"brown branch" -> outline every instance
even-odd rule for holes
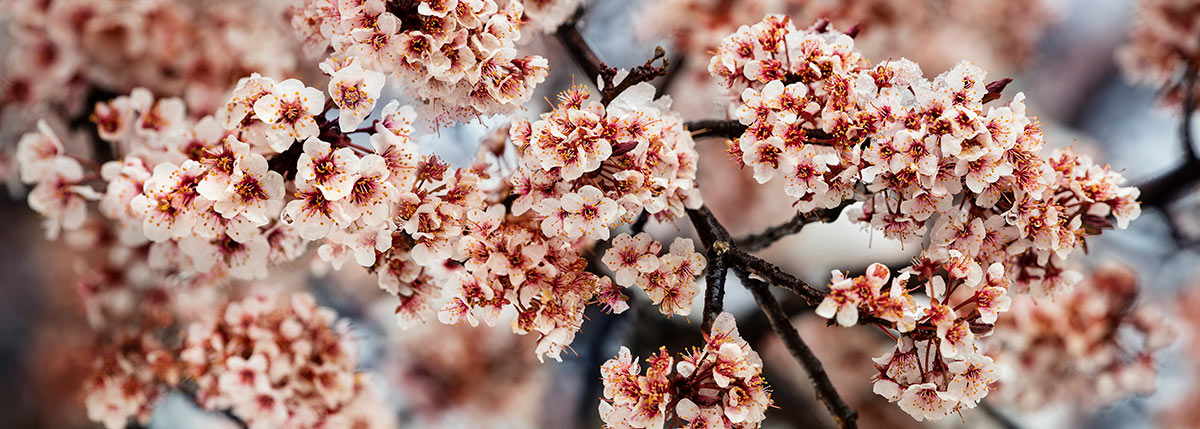
[[[1200,160],[1192,158],[1171,169],[1136,186],[1141,192],[1139,199],[1144,207],[1149,207],[1163,209],[1172,201],[1193,188],[1200,179]]]
[[[644,230],[650,218],[649,212],[643,210],[631,225],[631,229],[634,235],[644,232]]]
[[[1143,206],[1162,209],[1187,191],[1191,190],[1200,180],[1200,159],[1195,150],[1192,130],[1191,117],[1195,113],[1196,105],[1195,92],[1196,88],[1197,72],[1194,66],[1189,66],[1184,73],[1182,85],[1183,97],[1181,105],[1181,115],[1179,129],[1179,138],[1185,154],[1185,159],[1183,163],[1159,175],[1137,185],[1140,191],[1140,200]]]
[[[1195,150],[1192,136],[1191,123],[1191,117],[1195,110],[1196,105],[1195,94],[1195,90],[1197,75],[1195,66],[1189,63],[1183,77],[1183,99],[1181,105],[1182,109],[1181,114],[1180,135],[1181,143],[1184,147],[1184,152],[1189,160],[1193,160],[1197,159],[1197,154]]]
[[[582,36],[578,28],[578,22],[585,9],[579,8],[572,18],[563,23],[555,32],[555,36],[568,52],[572,59],[587,75],[592,82],[601,74],[603,62]]]
[[[667,75],[671,60],[667,59],[665,50],[661,47],[656,47],[654,56],[641,65],[634,67],[619,83],[614,81],[619,70],[604,63],[583,37],[578,28],[578,23],[584,12],[584,8],[579,8],[573,17],[560,26],[554,34],[568,52],[575,63],[583,69],[591,81],[601,83],[601,103],[606,105],[627,89],[642,82],[649,82],[661,76]],[[653,64],[661,60],[661,65]]]
[[[828,223],[837,220],[845,208],[855,203],[855,200],[848,200],[836,207],[818,210],[808,213],[795,215],[792,219],[784,223],[770,227],[759,233],[750,235],[736,239],[735,244],[741,249],[752,252],[766,248],[775,242],[787,236],[798,233],[807,225],[815,222]]]
[[[706,119],[685,122],[684,127],[691,131],[694,139],[714,137],[712,138],[738,139],[747,131],[748,127],[737,120],[729,119]],[[807,138],[806,143],[817,145],[828,146],[828,140],[832,139],[831,135],[820,129],[804,129]]]
[[[804,342],[779,303],[771,293],[768,285],[741,272],[738,272],[739,277],[747,288],[753,295],[757,303],[769,320],[772,328],[780,337],[791,354],[804,368],[812,383],[817,397],[826,407],[840,428],[856,428],[857,413],[841,397],[826,373],[821,362]]]
[[[709,248],[707,252],[708,258],[708,265],[706,275],[706,290],[702,318],[702,330],[709,333],[716,316],[723,310],[723,304],[725,280],[728,272],[725,256],[714,248]]]
[[[811,305],[815,305],[825,298],[825,291],[817,289],[773,264],[751,254],[747,251],[737,246],[727,230],[705,206],[701,208],[687,211],[695,229],[706,249],[711,249],[722,255],[731,268],[738,272],[743,272],[760,276],[775,285],[789,290],[801,296]]]
[[[739,137],[749,128],[736,120],[696,120],[685,122],[685,128],[692,131],[693,138],[719,137],[720,138],[735,139]]]
[[[803,298],[811,305],[817,305],[825,298],[826,292],[815,288],[779,267],[773,264],[735,247],[732,251],[727,252],[729,260],[733,266],[737,266],[736,271],[756,275],[765,279],[773,285],[789,290]]]

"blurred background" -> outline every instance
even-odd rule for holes
[[[1054,0],[756,1],[588,0],[582,22],[583,35],[610,66],[631,67],[641,64],[661,45],[678,66],[668,91],[686,119],[724,118],[726,113],[716,88],[705,78],[709,52],[721,37],[772,12],[788,12],[801,28],[824,15],[839,29],[862,25],[856,44],[873,61],[904,57],[917,60],[928,77],[966,59],[988,70],[988,79],[1014,78],[1006,94],[1024,91],[1031,114],[1041,119],[1050,146],[1071,146],[1120,171],[1133,183],[1142,183],[1182,163],[1179,106],[1163,102],[1162,88],[1131,83],[1117,64],[1116,51],[1125,44],[1138,7],[1133,0]],[[800,303],[784,300],[801,332],[830,370],[833,381],[862,416],[862,427],[1197,427],[1200,344],[1193,342],[1193,328],[1200,327],[1196,236],[1200,236],[1200,211],[1193,190],[1187,189],[1166,210],[1148,209],[1126,230],[1111,231],[1088,242],[1088,254],[1074,262],[1085,273],[1105,272],[1084,282],[1117,283],[1135,296],[1118,304],[1095,302],[1096,291],[1039,306],[1045,311],[1080,300],[1090,305],[1119,305],[1166,316],[1176,337],[1173,345],[1155,354],[1146,371],[1113,373],[1107,364],[1079,365],[1035,348],[1009,356],[1006,368],[1027,368],[1019,376],[1007,373],[982,410],[967,411],[934,424],[918,423],[870,391],[871,357],[884,353],[891,340],[874,330],[829,328]],[[563,362],[537,363],[530,338],[513,336],[506,327],[456,328],[436,324],[404,330],[394,326],[391,302],[377,302],[379,290],[368,276],[304,266],[288,279],[289,287],[306,288],[353,323],[362,351],[362,366],[380,381],[401,424],[408,427],[598,427],[599,366],[625,344],[643,358],[663,344],[673,351],[700,344],[698,310],[692,320],[664,318],[635,290],[632,310],[614,316],[593,309]],[[256,70],[273,76],[313,76],[316,61],[306,57],[293,42],[285,5],[225,3],[208,11],[205,0],[114,1],[107,13],[129,20],[122,31],[146,30],[71,48],[83,51],[49,74],[29,76],[23,63],[47,60],[30,52],[65,58],[65,52],[47,52],[17,43],[30,29],[16,18],[29,1],[4,0],[0,2],[0,48],[8,58],[0,74],[7,99],[0,121],[0,176],[14,177],[11,148],[37,117],[48,117],[57,130],[86,129],[89,104],[143,85],[161,95],[183,96],[195,110],[220,102],[237,77]],[[49,242],[25,201],[26,189],[10,179],[0,209],[0,387],[0,427],[97,427],[84,416],[79,388],[89,362],[89,328],[73,275],[77,265],[62,243]],[[831,269],[855,269],[876,261],[898,266],[921,249],[905,248],[843,220],[811,226],[763,251],[761,255],[814,284],[826,284]],[[767,427],[822,427],[831,425],[799,366],[787,354],[732,275],[725,303],[749,341],[764,356],[777,407],[768,412]],[[759,185],[727,161],[719,140],[701,140],[700,185],[705,201],[735,235],[751,233],[791,218],[791,208],[777,203],[781,184]],[[460,165],[469,162],[480,139],[507,118],[490,118],[421,138],[423,152],[435,152]],[[547,97],[584,79],[552,35],[523,36],[521,52],[549,57],[553,72],[537,90]],[[189,41],[153,54],[126,45],[154,40],[152,9],[182,3],[179,25],[193,32]],[[150,424],[154,428],[213,427],[227,424],[176,397],[167,398]],[[237,26],[258,45],[231,51],[205,34]],[[662,242],[691,234],[687,221],[676,225],[651,223],[646,229]],[[523,114],[531,118],[549,105],[532,101]],[[81,131],[67,142],[84,147],[89,135]],[[186,14],[226,14],[197,21]],[[1118,362],[1135,347],[1113,351]],[[78,68],[93,68],[81,83]],[[1071,335],[1044,341],[1070,343]],[[442,347],[427,347],[434,337]]]

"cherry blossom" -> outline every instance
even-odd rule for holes
[[[238,153],[237,158],[237,166],[230,178],[230,193],[228,198],[217,200],[214,205],[214,209],[227,219],[242,215],[259,225],[267,223],[271,214],[277,213],[282,202],[284,182],[281,174],[269,170],[267,162],[262,155],[251,153]]]
[[[626,234],[619,235],[611,241],[612,246],[605,254],[602,260],[616,274],[615,279],[617,284],[623,286],[632,286],[639,276],[656,270],[660,263],[658,254],[661,250],[661,245],[652,239],[649,234],[643,232],[633,236]]]
[[[278,153],[284,151],[296,141],[304,141],[316,137],[319,131],[314,116],[321,113],[325,99],[324,94],[314,88],[306,87],[303,82],[295,79],[289,79],[273,84],[269,93],[260,96],[253,102],[253,109],[256,117],[266,123],[271,125],[266,134],[269,146]]]
[[[20,180],[27,183],[37,182],[51,170],[55,168],[56,160],[65,151],[61,142],[47,123],[43,120],[39,120],[37,126],[38,132],[25,134],[18,143],[16,160],[20,169]]]
[[[342,132],[350,132],[355,130],[362,122],[374,107],[384,84],[385,77],[382,73],[372,70],[366,70],[356,61],[344,67],[332,72],[328,91],[332,100],[339,108],[339,127]]]
[[[358,180],[358,173],[362,162],[352,149],[344,147],[335,148],[330,144],[314,137],[304,141],[304,152],[300,155],[296,175],[299,180],[320,190],[324,197],[333,201],[344,199],[351,194]]]

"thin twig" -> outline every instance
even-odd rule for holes
[[[765,279],[773,285],[792,291],[804,299],[811,305],[817,305],[825,298],[826,292],[813,287],[797,277],[785,271],[781,268],[756,256],[750,254],[739,248],[734,247],[727,253],[731,266],[737,266],[737,271],[756,275]]]
[[[649,82],[661,76],[667,75],[670,64],[665,51],[662,47],[656,47],[654,56],[641,65],[634,67],[618,82],[614,81],[619,72],[618,68],[611,67],[604,63],[583,37],[578,27],[579,20],[583,14],[584,10],[581,6],[576,12],[574,16],[558,28],[555,35],[574,60],[587,74],[591,81],[601,84],[601,103],[606,105],[627,89],[642,82]],[[661,65],[654,64],[661,60]]]
[[[780,337],[793,357],[803,366],[813,385],[817,397],[827,408],[840,428],[856,428],[857,413],[841,397],[826,373],[821,362],[804,342],[779,303],[771,293],[768,284],[739,272],[739,277],[747,288],[753,295],[760,308],[767,316],[773,329]]]
[[[795,215],[792,219],[784,223],[770,227],[759,233],[750,235],[737,239],[734,243],[740,248],[747,251],[757,251],[765,248],[784,237],[798,233],[807,225],[815,222],[828,223],[837,220],[845,208],[855,203],[855,200],[848,200],[836,207],[818,210],[808,213]]]
[[[749,253],[744,249],[737,246],[727,230],[715,217],[708,208],[702,206],[701,208],[687,211],[695,229],[706,249],[713,249],[724,256],[729,267],[739,272],[754,274],[766,279],[772,284],[789,290],[801,296],[810,304],[815,305],[825,298],[825,292],[815,288],[779,267]]]
[[[1191,118],[1196,108],[1195,92],[1196,88],[1197,72],[1194,66],[1189,66],[1184,73],[1182,86],[1183,96],[1179,129],[1180,144],[1184,147],[1185,159],[1183,163],[1159,175],[1137,185],[1141,193],[1139,198],[1143,206],[1163,209],[1172,201],[1194,187],[1195,183],[1200,182],[1200,156],[1197,155],[1192,134]]]

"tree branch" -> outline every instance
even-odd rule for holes
[[[1184,92],[1181,107],[1180,139],[1183,146],[1184,152],[1188,160],[1197,160],[1197,155],[1194,146],[1191,127],[1191,118],[1196,106],[1195,93],[1195,87],[1197,76],[1196,67],[1190,63],[1184,73],[1182,89]]]
[[[751,254],[737,246],[727,230],[705,206],[701,208],[687,211],[695,229],[706,249],[714,250],[725,258],[728,266],[738,272],[757,275],[780,287],[787,289],[799,295],[812,305],[818,304],[825,296],[825,292],[815,288],[798,278],[775,265]]]
[[[1179,129],[1179,138],[1185,154],[1185,159],[1183,163],[1157,176],[1137,185],[1141,193],[1139,198],[1144,206],[1162,209],[1186,191],[1190,190],[1200,179],[1200,160],[1195,149],[1192,134],[1192,116],[1195,112],[1196,106],[1195,92],[1196,88],[1197,72],[1194,66],[1189,66],[1184,73],[1182,85],[1183,96]]]
[[[590,80],[594,82],[601,73],[603,63],[583,37],[578,28],[578,22],[584,12],[584,8],[579,8],[572,18],[563,23],[555,32],[555,36],[568,52],[574,62],[586,73]]]
[[[749,128],[736,120],[696,120],[685,122],[685,128],[692,131],[692,135],[694,139],[710,137],[715,137],[731,139],[735,139],[739,137]]]
[[[702,331],[709,332],[715,319],[716,315],[723,311],[723,304],[725,280],[727,273],[726,260],[723,254],[719,252],[714,248],[709,248],[707,252],[708,256],[708,264],[706,276],[706,289],[702,320]]]
[[[685,72],[687,56],[683,54],[677,53],[671,56],[669,63],[669,67],[665,76],[656,86],[656,91],[655,98],[658,98],[668,93],[672,85],[679,76]]]
[[[737,239],[734,243],[740,248],[751,252],[766,248],[775,242],[787,236],[798,233],[807,225],[815,222],[828,223],[837,220],[844,209],[857,202],[853,200],[848,200],[836,207],[819,210],[805,214],[798,214],[788,221],[784,223],[770,227],[759,233],[750,235]]]
[[[765,279],[773,285],[789,290],[803,298],[810,305],[817,305],[825,298],[826,292],[815,288],[779,267],[756,256],[750,254],[739,248],[735,248],[727,253],[729,261],[736,267],[736,271],[748,274],[754,274]]]
[[[1148,207],[1163,209],[1172,201],[1192,188],[1200,179],[1200,160],[1193,158],[1159,175],[1141,183],[1135,186],[1141,191],[1139,198],[1143,206]]]
[[[583,37],[578,28],[578,23],[585,10],[581,7],[575,12],[574,16],[559,27],[555,33],[556,37],[568,52],[572,58],[588,75],[591,81],[602,83],[601,94],[601,103],[606,105],[627,89],[642,82],[649,82],[661,76],[667,75],[670,64],[662,47],[656,47],[654,56],[641,65],[634,67],[618,82],[614,82],[619,70],[604,63]],[[661,60],[661,65],[655,66],[655,62]]]
[[[838,393],[825,371],[821,362],[804,342],[784,312],[782,307],[771,293],[768,285],[743,273],[738,272],[742,282],[753,295],[757,303],[769,320],[772,328],[780,337],[791,354],[804,368],[812,383],[817,397],[826,407],[840,428],[856,428],[857,412],[847,405]]]

